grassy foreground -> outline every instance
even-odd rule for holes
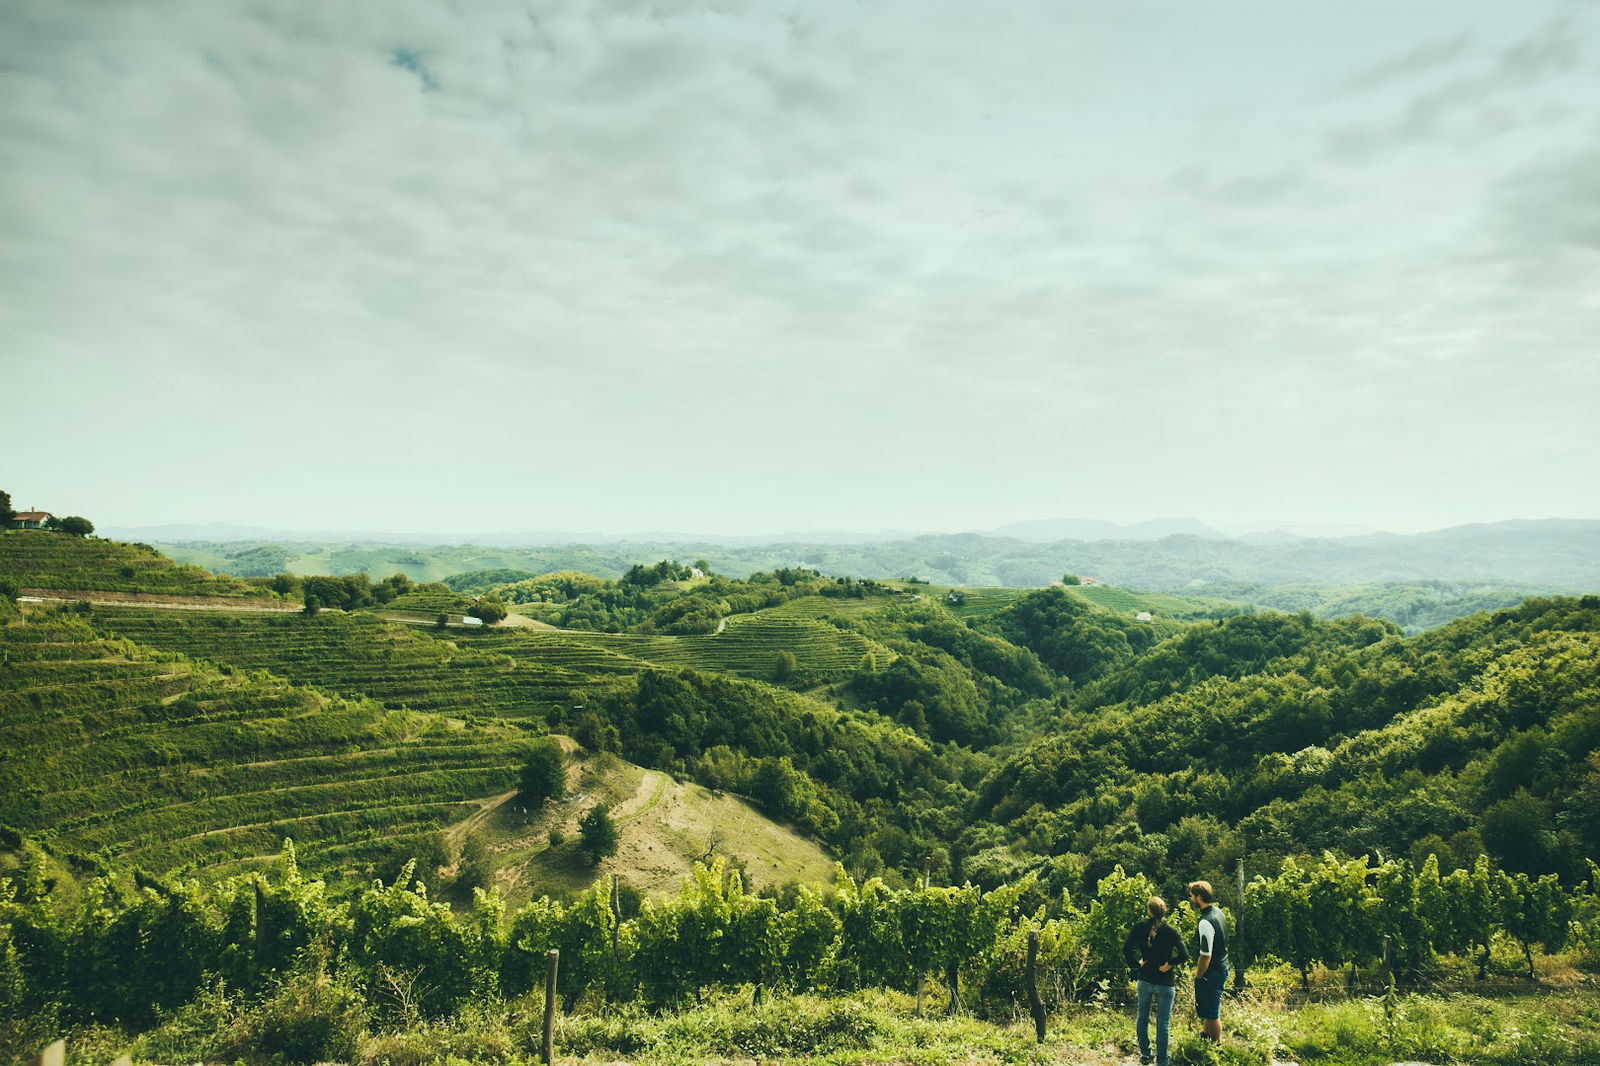
[[[1089,1003],[1051,1017],[1046,1041],[1038,1045],[1026,1015],[994,1021],[944,1016],[943,996],[929,994],[919,1016],[913,997],[885,991],[833,997],[779,995],[754,1005],[749,991],[711,997],[695,1008],[651,1015],[635,1007],[583,1010],[557,1017],[557,1061],[582,1066],[624,1062],[645,1066],[812,1063],[859,1064],[1067,1063],[1106,1066],[1137,1061],[1131,1007]],[[1289,1063],[1370,1066],[1404,1063],[1576,1066],[1600,1062],[1600,999],[1590,978],[1586,986],[1564,990],[1359,998],[1291,1003],[1282,991],[1252,991],[1225,1004],[1225,1043],[1217,1049],[1199,1040],[1188,999],[1182,991],[1174,1012],[1172,1061],[1180,1066]],[[329,1061],[374,1066],[521,1066],[540,1062],[542,1002],[537,993],[514,1001],[477,1006],[446,1022],[404,1021],[378,1027],[360,999],[332,979],[304,974],[293,978],[266,1001],[252,1003],[218,986],[135,1040],[111,1028],[93,1028],[68,1034],[70,1062],[107,1061],[128,1049],[136,1062],[285,1064]],[[404,990],[397,988],[398,1010],[404,1013]]]

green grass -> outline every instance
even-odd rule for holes
[[[1023,1008],[1013,1006],[982,1020],[964,1012],[947,1019],[943,990],[934,985],[919,1016],[913,997],[899,992],[869,991],[837,996],[769,996],[753,1005],[750,989],[708,994],[700,1005],[657,1013],[585,1000],[574,1013],[557,1013],[554,1036],[558,1060],[579,1066],[625,1061],[640,1066],[701,1066],[705,1064],[832,1064],[836,1066],[942,1066],[949,1064],[1071,1064],[1119,1066],[1136,1058],[1132,1009],[1125,1005],[1078,1005],[1050,1015],[1045,1042],[1038,1044]],[[1600,1060],[1593,993],[1532,993],[1505,997],[1399,997],[1388,1016],[1381,1002],[1347,1000],[1296,1007],[1251,997],[1225,1005],[1223,1044],[1214,1048],[1200,1041],[1192,1018],[1175,1010],[1172,1025],[1172,1061],[1183,1066],[1264,1066],[1276,1060],[1333,1066],[1390,1066],[1399,1060],[1484,1066],[1586,1066]],[[476,1063],[521,1066],[539,1061],[542,1009],[537,993],[508,1003],[480,1002],[456,1018],[387,1029],[377,1026],[355,1036],[358,1063]],[[218,1058],[231,1032],[249,1028],[260,1007],[223,992],[205,995],[132,1043],[136,1060],[209,1061]],[[85,1046],[116,1046],[106,1032],[86,1034]]]
[[[0,794],[0,824],[10,825],[61,854],[101,856],[161,872],[188,865],[223,871],[272,856],[286,835],[304,843],[302,853],[314,869],[338,858],[385,853],[399,836],[436,831],[465,815],[469,802],[513,789],[521,752],[520,732],[499,726],[462,725],[440,716],[389,709],[367,699],[332,697],[261,671],[219,666],[109,636],[62,612],[38,612],[0,627],[0,777],[13,784]]]

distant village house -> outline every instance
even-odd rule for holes
[[[15,513],[11,520],[7,524],[7,528],[14,529],[35,529],[42,528],[46,520],[54,517],[51,513],[40,511],[20,511]]]

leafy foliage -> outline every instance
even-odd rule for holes
[[[519,774],[520,799],[532,808],[538,808],[549,800],[563,798],[566,793],[566,757],[559,744],[551,738],[542,738],[530,744]]]

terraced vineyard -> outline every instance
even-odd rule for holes
[[[520,732],[502,725],[463,725],[440,716],[384,708],[371,700],[332,698],[270,674],[215,666],[106,635],[74,617],[42,613],[0,626],[0,777],[13,785],[0,794],[0,821],[62,854],[121,859],[156,872],[190,865],[225,868],[271,859],[285,836],[295,837],[310,865],[365,876],[374,862],[461,818],[483,799],[513,789],[521,749]]]
[[[51,532],[23,530],[0,533],[0,578],[9,578],[23,588],[172,594],[194,596],[248,596],[276,600],[272,593],[234,577],[213,575],[197,567],[177,564],[147,546],[100,539],[71,537]]]
[[[1216,601],[1190,600],[1162,593],[1134,592],[1121,588],[1096,585],[1065,586],[1067,592],[1093,604],[1128,617],[1145,610],[1159,619],[1182,619],[1212,617],[1218,609],[1237,608],[1237,604],[1229,604]]]
[[[765,618],[798,618],[821,619],[869,613],[903,601],[900,597],[888,597],[876,596],[859,598],[810,595],[797,598],[759,612]]]
[[[370,615],[326,612],[320,615],[251,616],[114,607],[94,609],[96,627],[151,646],[238,667],[269,670],[296,682],[352,698],[368,696],[391,708],[433,711],[454,715],[491,715],[529,720],[529,724],[541,726],[550,708],[569,706],[575,693],[592,684],[594,679],[580,671],[439,640],[401,624],[387,622]]]
[[[790,681],[799,688],[838,682],[858,668],[864,656],[872,654],[880,664],[893,660],[894,653],[874,640],[814,620],[763,613],[730,617],[723,633],[682,636],[564,632],[560,634],[538,634],[535,639],[553,636],[659,665],[688,667],[758,680],[772,680],[780,652],[787,652],[795,656],[795,672]]]
[[[452,631],[448,638],[460,646],[501,653],[515,659],[552,666],[585,674],[632,675],[653,665],[641,659],[599,646],[584,639],[588,635],[532,628],[486,628],[480,630]]]
[[[380,608],[386,610],[422,612],[432,615],[443,613],[459,616],[471,605],[467,598],[441,587],[437,588],[414,588],[402,594]]]
[[[779,652],[786,651],[795,656],[795,671],[790,682],[800,688],[840,681],[859,666],[863,656],[871,652],[880,664],[893,660],[895,654],[878,642],[811,619],[783,614],[785,606],[756,614],[731,616],[722,634],[675,636],[522,629],[495,629],[469,635],[452,631],[448,638],[462,647],[490,649],[516,659],[589,674],[633,674],[652,666],[683,667],[761,681],[772,681]]]
[[[939,599],[957,618],[965,622],[977,618],[991,616],[1011,606],[1035,590],[1031,589],[1000,587],[970,587],[955,589],[937,589]],[[961,603],[950,602],[950,592],[960,593]]]

